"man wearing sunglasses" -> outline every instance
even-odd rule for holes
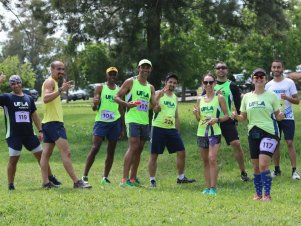
[[[273,75],[273,79],[265,85],[265,89],[274,92],[278,97],[280,101],[281,105],[281,110],[284,114],[285,117],[283,121],[277,121],[280,132],[282,131],[286,142],[291,163],[292,169],[292,179],[296,180],[300,180],[300,176],[297,169],[297,156],[293,141],[294,138],[295,128],[294,116],[292,108],[292,104],[299,104],[300,100],[299,99],[298,94],[295,83],[289,78],[284,78],[283,74],[284,66],[282,61],[278,60],[273,60],[271,67],[271,71]],[[281,176],[280,163],[280,155],[279,144],[275,151],[274,157],[275,169],[272,173],[272,177]]]
[[[93,143],[90,151],[87,156],[86,163],[82,179],[86,182],[88,182],[88,173],[94,162],[96,154],[98,153],[101,145],[106,136],[108,141],[107,148],[107,155],[105,163],[104,171],[102,180],[100,182],[103,186],[111,183],[108,178],[111,168],[113,164],[116,145],[119,138],[123,136],[124,114],[124,110],[119,104],[114,101],[114,98],[117,93],[119,89],[115,82],[116,82],[118,71],[116,67],[109,67],[106,71],[106,77],[107,81],[96,87],[93,100],[93,105],[92,107],[93,111],[96,111],[95,122],[93,130]]]
[[[40,119],[36,111],[37,109],[34,101],[31,96],[27,95],[22,92],[22,81],[19,75],[12,75],[9,79],[9,84],[12,91],[11,93],[6,93],[0,96],[0,104],[4,109],[6,122],[6,139],[9,151],[9,160],[7,168],[8,182],[8,190],[15,190],[14,181],[16,171],[21,152],[23,146],[31,152],[40,163],[42,152],[42,147],[40,143],[43,137]],[[53,176],[49,165],[47,165],[47,173],[48,178],[55,186],[59,186],[61,183]],[[0,79],[0,84],[4,82],[5,77],[1,72]],[[35,135],[32,123],[34,123],[38,131],[38,135]]]
[[[234,103],[235,108],[239,114],[239,112],[241,101],[241,94],[237,85],[232,82],[228,79],[228,68],[225,62],[218,62],[215,66],[215,70],[217,78],[217,83],[214,88],[216,92],[223,95],[226,101],[228,112],[233,112],[232,108]],[[241,181],[249,181],[249,178],[245,170],[244,159],[244,153],[241,146],[236,126],[236,122],[230,118],[226,121],[220,123],[221,130],[227,144],[231,146],[234,151],[235,157],[237,162],[238,162],[241,173]]]

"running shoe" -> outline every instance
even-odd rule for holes
[[[264,201],[271,201],[271,199],[272,199],[270,195],[264,195],[262,199]]]
[[[82,181],[84,180],[79,180],[75,183],[74,184],[73,188],[77,188],[86,189],[92,188],[92,186],[87,182]]]
[[[44,184],[42,184],[42,188],[47,189],[56,188],[60,187],[54,184],[50,181],[48,183]]]
[[[213,196],[217,195],[217,189],[215,188],[211,188],[210,187],[209,192],[208,194]]]
[[[156,186],[156,180],[151,180],[150,182],[150,186],[151,188],[155,188]]]
[[[11,190],[9,191],[15,190],[15,187],[13,183],[10,183],[8,186],[8,190]]]
[[[119,186],[123,188],[127,188],[128,187],[133,188],[134,186],[134,184],[128,179],[124,182],[120,182]]]
[[[274,177],[272,178],[276,177],[281,176],[281,171],[277,171],[275,170],[271,172],[271,177]]]
[[[177,184],[190,183],[196,182],[196,180],[194,179],[189,179],[186,177],[185,177],[182,179],[177,178]]]
[[[209,194],[210,190],[210,188],[207,188],[203,190],[202,193],[203,194],[207,194],[205,195]]]
[[[48,178],[50,182],[52,182],[54,185],[59,186],[62,184],[60,181],[58,181],[56,177],[54,176],[56,175],[50,175]]]
[[[249,181],[250,179],[245,171],[242,171],[241,174],[241,180],[245,182]]]
[[[104,178],[103,178],[100,183],[102,184],[100,185],[108,185],[112,183],[108,180],[110,179]]]
[[[135,181],[134,182],[130,182],[136,187],[141,187],[141,183],[139,179],[140,178],[135,178]]]
[[[253,200],[257,201],[262,200],[262,195],[255,194],[253,198]]]
[[[300,175],[298,171],[296,170],[295,170],[292,175],[292,179],[296,180],[300,180]]]

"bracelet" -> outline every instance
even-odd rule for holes
[[[37,132],[41,133],[44,131],[40,130]]]

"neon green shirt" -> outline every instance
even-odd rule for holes
[[[114,101],[114,97],[115,97],[119,89],[120,88],[116,85],[115,84],[115,89],[110,89],[106,83],[103,86],[101,93],[99,107],[98,109],[95,117],[95,121],[108,122],[112,122],[118,120],[121,116],[119,110],[119,104]]]
[[[201,136],[202,137],[206,136],[206,130],[208,130],[208,136],[219,135],[221,134],[221,130],[219,125],[220,124],[216,123],[208,128],[207,127],[207,122],[212,118],[219,118],[220,116],[221,111],[222,113],[219,103],[218,96],[214,96],[214,97],[209,103],[205,102],[205,98],[201,97],[199,109],[200,113],[200,120],[198,125],[197,136]]]
[[[230,87],[231,82],[232,81],[228,80],[227,81],[221,84],[216,84],[214,88],[215,91],[219,91],[220,90],[222,92],[225,99],[228,112],[232,112],[232,108],[233,96]],[[224,114],[221,110],[221,116],[224,116]]]
[[[248,132],[255,126],[273,135],[279,136],[279,132],[276,119],[275,119],[274,112],[280,109],[280,103],[276,94],[270,91],[266,91],[260,95],[255,94],[252,92],[245,94],[243,97],[240,110],[242,112],[246,112],[248,121]]]
[[[149,83],[145,85],[143,85],[138,81],[137,77],[133,77],[133,83],[131,91],[130,91],[126,97],[126,101],[130,102],[131,101],[139,101],[142,103],[136,107],[130,108],[131,109],[126,109],[125,118],[125,123],[135,123],[143,125],[148,125],[149,123],[149,108],[151,97],[151,87]]]
[[[161,111],[157,113],[154,113],[152,123],[152,125],[157,127],[169,129],[175,128],[175,120],[177,105],[177,97],[173,92],[172,96],[167,96],[169,95],[165,94],[160,98],[159,102],[160,108],[161,106]]]

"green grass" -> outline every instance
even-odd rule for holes
[[[300,206],[301,201],[300,181],[292,181],[290,177],[291,170],[286,148],[282,145],[282,157],[281,164],[283,176],[273,181],[272,194],[273,199],[270,203],[252,201],[254,191],[252,182],[244,183],[240,181],[238,167],[234,159],[232,150],[226,146],[224,140],[219,155],[219,164],[218,195],[214,197],[208,197],[201,194],[204,184],[202,164],[196,144],[196,133],[197,123],[192,114],[193,103],[180,103],[181,130],[187,151],[186,170],[186,175],[197,180],[195,184],[183,185],[176,185],[176,179],[177,173],[175,163],[175,155],[163,154],[158,160],[157,183],[157,189],[148,189],[149,181],[147,168],[148,154],[148,144],[143,152],[139,171],[139,176],[144,186],[143,188],[125,189],[118,187],[122,174],[123,156],[127,146],[127,140],[120,141],[117,146],[115,161],[110,176],[112,186],[102,187],[99,182],[103,171],[106,143],[104,143],[90,172],[89,179],[93,186],[92,190],[76,190],[72,188],[72,182],[63,168],[58,151],[55,150],[51,160],[51,166],[56,176],[64,183],[60,189],[45,190],[41,189],[41,174],[38,166],[32,155],[24,149],[18,167],[15,180],[16,191],[11,192],[7,191],[6,167],[8,156],[6,143],[4,139],[4,123],[3,116],[0,117],[2,128],[0,132],[0,177],[2,181],[0,188],[1,203],[0,208],[0,225],[144,225],[301,225]],[[87,100],[64,104],[64,117],[69,141],[71,146],[73,163],[78,176],[81,176],[84,167],[85,157],[91,146],[91,134],[94,121],[94,115]],[[252,168],[249,158],[248,148],[246,140],[246,124],[240,124],[239,128],[241,139],[245,152],[247,172],[252,176]],[[295,145],[300,156],[300,133],[297,129]],[[296,129],[300,127],[300,110],[296,107]],[[41,106],[38,106],[38,113],[42,112]]]

